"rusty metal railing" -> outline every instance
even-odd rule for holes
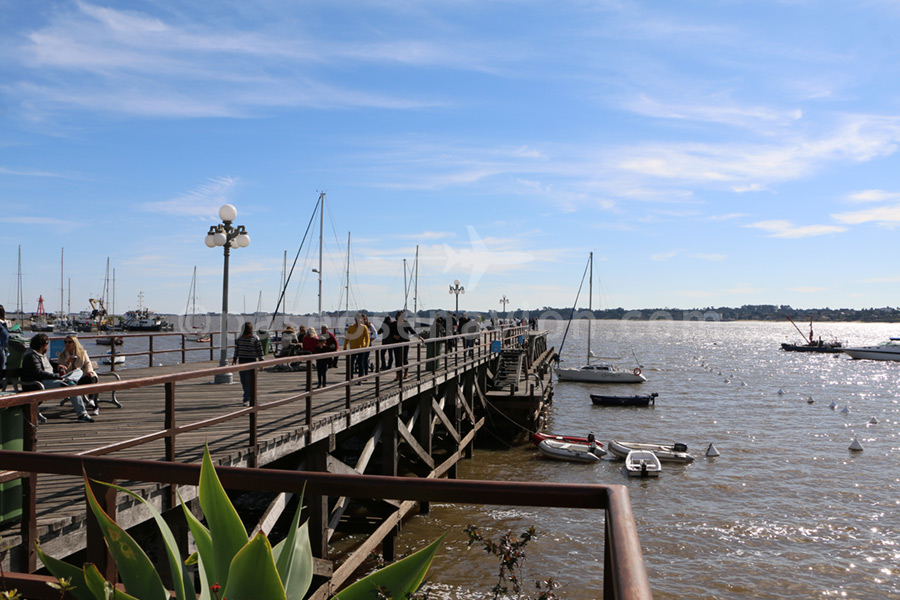
[[[621,485],[535,483],[411,478],[226,467],[217,467],[217,472],[225,489],[265,492],[300,491],[305,485],[307,494],[330,496],[488,505],[553,507],[603,510],[605,515],[603,594],[604,600],[650,600],[652,594],[642,555],[628,491]],[[30,452],[0,451],[0,464],[15,464],[20,471],[88,477],[108,482],[119,480],[154,482],[172,485],[196,485],[199,479],[199,465],[64,454],[46,454]],[[45,583],[49,578],[26,574],[6,572],[6,585],[35,600],[52,600],[58,597]],[[104,573],[109,572],[109,555],[95,524],[89,529],[87,556]],[[104,509],[115,519],[115,494],[105,494],[100,499]]]

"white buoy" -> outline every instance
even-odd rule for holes
[[[829,406],[830,408],[834,410],[837,406],[837,403],[834,401],[832,401]]]
[[[840,412],[843,414],[849,414],[850,412],[849,405],[846,405]]]
[[[776,393],[779,395],[784,395],[785,393],[783,389],[779,388],[778,392]]]
[[[742,387],[747,386],[747,383],[746,382],[742,380],[740,383],[740,384]]]
[[[713,443],[711,442],[708,447],[705,454],[708,457],[716,457],[720,455],[719,451],[717,449]]]
[[[879,423],[878,419],[874,416],[872,416],[868,422],[870,424],[877,424]]]
[[[856,437],[854,437],[848,449],[852,451],[862,451],[863,449],[862,445],[860,443]]]

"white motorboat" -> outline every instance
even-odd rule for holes
[[[541,453],[546,456],[554,459],[574,462],[593,463],[599,461],[601,456],[605,454],[604,450],[595,444],[584,444],[574,443],[551,439],[544,439],[538,444],[538,448]]]
[[[660,460],[653,451],[647,450],[633,450],[626,456],[625,469],[629,477],[658,477],[662,468]]]
[[[681,443],[667,444],[629,442],[618,440],[611,440],[607,447],[610,453],[619,458],[627,458],[628,454],[635,450],[644,450],[651,451],[660,461],[667,462],[688,463],[693,462],[694,457],[687,452],[687,446]]]
[[[626,369],[620,369],[608,363],[598,363],[592,364],[591,361],[594,357],[591,347],[591,327],[593,318],[588,319],[587,344],[587,360],[585,365],[580,367],[565,367],[556,369],[558,381],[569,381],[589,383],[641,383],[647,380],[641,373],[641,367],[639,366],[630,371]],[[592,316],[592,276],[593,253],[591,252],[589,258],[589,310]]]
[[[108,352],[106,357],[101,359],[99,363],[107,365],[114,364],[123,364],[125,361],[125,356],[117,355],[113,357],[111,352]]]
[[[891,340],[876,346],[854,347],[847,347],[842,350],[854,359],[864,359],[886,361],[900,361],[900,341],[891,338]]]

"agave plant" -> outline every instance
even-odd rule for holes
[[[153,563],[132,537],[101,509],[86,477],[85,490],[89,505],[100,525],[124,587],[124,592],[105,579],[94,564],[86,563],[80,568],[46,555],[37,547],[39,557],[53,576],[70,581],[70,593],[78,600],[171,600],[173,591],[176,600],[198,599],[194,590],[191,566],[197,565],[200,582],[199,600],[214,600],[212,589],[219,600],[302,600],[309,589],[313,574],[313,557],[306,523],[299,525],[302,502],[302,495],[287,537],[273,547],[262,532],[250,538],[218,478],[207,449],[204,450],[199,485],[199,500],[207,525],[198,520],[180,501],[198,551],[184,560],[179,552],[174,535],[159,512],[138,495],[123,487],[100,482],[130,495],[143,503],[151,513],[162,535],[173,580],[174,590],[167,590]],[[341,600],[367,600],[386,597],[406,600],[422,583],[444,534],[429,546],[356,582],[334,596]]]

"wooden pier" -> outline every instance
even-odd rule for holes
[[[550,364],[555,355],[542,332],[513,328],[482,332],[473,349],[466,348],[460,339],[444,338],[411,343],[407,368],[382,369],[378,347],[370,348],[375,371],[363,378],[351,377],[346,370],[355,351],[336,352],[339,366],[328,371],[329,386],[315,390],[314,358],[294,357],[249,365],[223,368],[212,362],[116,371],[121,379],[78,389],[108,401],[114,391],[122,408],[103,401],[95,423],[76,422],[71,406],[59,406],[65,389],[0,397],[0,408],[20,407],[3,414],[20,414],[25,422],[24,450],[53,455],[103,456],[170,463],[198,463],[207,444],[215,462],[222,466],[271,468],[346,475],[380,475],[455,479],[457,461],[470,455],[490,412],[499,412],[505,419],[489,419],[523,433],[535,430],[552,395]],[[32,544],[37,540],[48,554],[60,557],[97,553],[97,530],[87,518],[82,478],[70,475],[30,473],[18,465],[0,463],[0,484],[8,486],[21,477],[23,518],[0,523],[5,548],[11,549],[3,556],[4,571],[33,572],[39,567]],[[320,586],[313,597],[329,597],[378,547],[390,559],[398,525],[417,510],[427,510],[427,503],[307,493],[308,517]],[[140,493],[163,513],[176,507],[177,496],[190,503],[196,499],[196,486],[129,481],[120,477],[118,483]],[[151,517],[142,505],[121,494],[111,502],[116,520],[125,527],[140,525]],[[255,392],[249,406],[243,406],[241,386],[212,384],[215,374],[241,370],[252,372]],[[255,527],[269,532],[292,495],[283,491],[275,497]],[[364,532],[368,535],[334,562],[331,545],[343,532]],[[35,427],[38,399],[48,422]],[[308,368],[298,371],[275,370],[292,361]],[[95,562],[109,557],[86,556]]]

